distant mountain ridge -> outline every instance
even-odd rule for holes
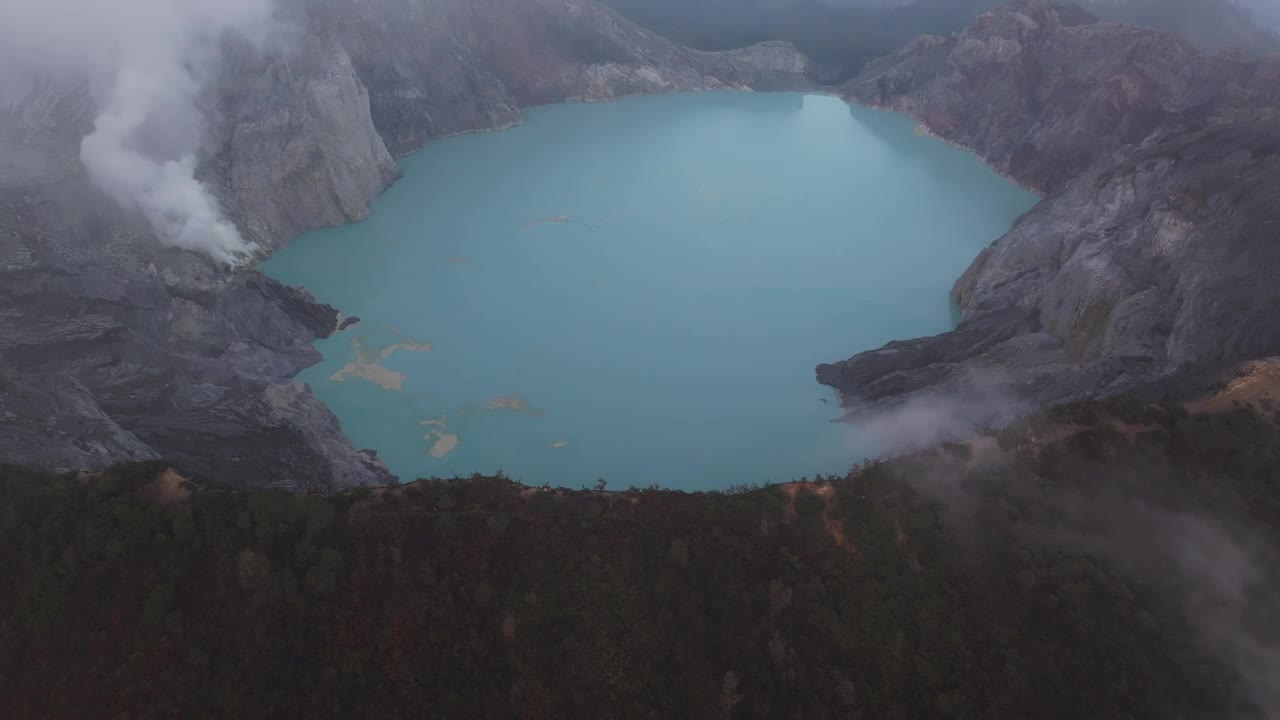
[[[872,58],[890,53],[921,34],[947,34],[961,30],[983,12],[998,8],[1004,0],[604,0],[628,16],[679,41],[708,49],[723,49],[770,39],[791,41],[819,62],[829,66],[830,80],[844,80]],[[1127,22],[1178,32],[1207,52],[1236,48],[1249,55],[1262,55],[1280,49],[1280,38],[1253,22],[1252,16],[1272,18],[1272,28],[1280,28],[1280,10],[1266,11],[1266,0],[1253,0],[1253,7],[1238,4],[1238,0],[1078,0],[1078,4],[1105,20]]]

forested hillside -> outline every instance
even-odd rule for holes
[[[1269,406],[1193,415],[1180,406],[1115,401],[1067,406],[1000,433],[857,469],[847,476],[718,494],[525,488],[498,477],[429,482],[342,495],[295,495],[194,488],[160,464],[123,467],[104,474],[54,477],[9,468],[0,481],[0,704],[7,718],[903,718],[1264,718],[1278,631],[1274,555],[1280,521],[1280,438]]]

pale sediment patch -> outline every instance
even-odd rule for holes
[[[401,392],[406,378],[402,373],[393,371],[376,364],[364,364],[357,361],[344,366],[330,376],[330,380],[336,382],[344,382],[349,377],[358,377],[389,391]]]
[[[433,345],[430,343],[425,343],[414,341],[406,341],[408,342],[397,343],[387,347],[380,351],[378,356],[378,360],[382,360],[399,351],[424,352],[429,352],[433,350]]]
[[[442,458],[454,450],[457,446],[460,439],[458,435],[450,433],[445,433],[440,430],[432,430],[423,437],[428,441],[434,441],[429,450],[429,454],[434,458]]]
[[[491,399],[487,404],[487,408],[492,411],[508,410],[533,417],[538,417],[546,413],[530,407],[524,399],[518,395],[510,395]]]
[[[401,392],[406,378],[403,374],[384,367],[379,363],[398,351],[429,352],[434,348],[431,344],[411,340],[393,344],[379,350],[371,358],[369,349],[364,347],[360,338],[352,339],[352,345],[357,358],[336,371],[330,377],[330,381],[343,382],[349,377],[360,378],[393,392]]]
[[[536,226],[544,224],[567,224],[572,222],[570,216],[566,215],[549,216],[529,221],[522,226],[522,229],[529,229]]]
[[[434,426],[435,427],[443,427],[445,423],[445,417],[443,416],[438,419],[424,419],[419,421],[419,426],[428,427]]]

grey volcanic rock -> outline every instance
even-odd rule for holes
[[[1140,149],[1118,165],[1085,175],[1035,211],[983,254],[956,284],[955,295],[969,316],[1012,304],[1037,311],[1046,330],[1063,341],[1064,350],[1074,363],[1106,356],[1144,356],[1166,369],[1210,359],[1243,359],[1270,353],[1280,336],[1280,313],[1275,312],[1280,289],[1267,275],[1280,261],[1280,245],[1274,242],[1280,223],[1280,211],[1273,202],[1280,187],[1280,133],[1232,127],[1182,133]]]
[[[952,291],[964,314],[958,329],[940,336],[898,343],[817,370],[820,381],[836,387],[851,414],[866,413],[910,402],[914,398],[959,392],[976,377],[997,378],[1012,407],[1171,386],[1171,379],[1280,351],[1280,287],[1270,278],[1279,264],[1280,123],[1276,122],[1276,60],[1250,62],[1198,55],[1175,37],[1125,26],[1066,22],[1068,12],[1041,0],[1029,0],[980,18],[973,27],[951,38],[926,38],[870,68],[848,88],[852,97],[916,114],[936,135],[971,148],[1019,181],[1047,192],[1047,197],[977,258]]]
[[[91,131],[95,108],[88,91],[88,83],[82,78],[34,71],[22,72],[23,68],[0,68],[0,150],[0,186],[19,186],[44,182],[69,177],[80,172],[79,153],[79,139]]]
[[[373,125],[367,89],[357,75],[350,58],[339,44],[313,33],[302,40],[302,47],[285,55],[265,59],[243,51],[223,71],[217,97],[219,121],[214,134],[223,139],[205,168],[222,181],[219,194],[223,205],[246,237],[271,250],[301,232],[316,227],[359,221],[367,217],[373,200],[401,174]]]
[[[348,446],[332,416],[302,387],[289,384],[287,379],[319,358],[308,342],[333,330],[337,312],[253,272],[230,273],[200,255],[160,247],[148,234],[147,224],[76,181],[49,186],[0,190],[0,249],[9,261],[0,270],[0,347],[5,379],[0,382],[0,451],[5,459],[64,470],[95,468],[116,461],[162,457],[179,463],[194,477],[215,482],[316,488],[386,482],[388,475],[378,462]]]
[[[52,78],[6,70],[0,82],[0,460],[67,470],[94,469],[118,461],[159,458],[178,464],[189,477],[222,484],[318,489],[387,483],[393,479],[375,455],[352,448],[332,414],[305,388],[290,379],[320,358],[310,343],[338,328],[338,312],[251,270],[230,271],[195,253],[162,247],[139,214],[119,208],[88,182],[79,161],[79,140],[91,128],[96,109],[84,78]],[[413,151],[434,137],[506,127],[521,120],[521,106],[567,99],[598,100],[639,93],[727,87],[807,88],[806,60],[789,45],[771,44],[723,54],[697,53],[674,45],[585,0],[284,0],[297,37],[264,55],[229,43],[219,82],[200,99],[209,123],[197,176],[211,187],[243,234],[269,252],[306,230],[364,219],[377,196],[400,175],[391,156]]]
[[[1196,124],[1231,83],[1244,82],[1255,64],[1222,57],[1202,55],[1178,36],[1129,25],[1101,23],[1077,9],[1038,0],[1023,2],[983,15],[969,28],[951,37],[921,37],[896,54],[875,62],[843,89],[851,99],[912,114],[939,136],[975,151],[1005,173],[1038,190],[1054,191],[1112,152],[1143,142],[1157,131]]]
[[[6,463],[46,467],[56,471],[71,471],[88,467],[98,467],[125,459],[143,461],[157,458],[154,450],[113,421],[98,405],[91,392],[71,376],[46,377],[21,373],[5,366],[4,358],[0,355],[0,455]]]

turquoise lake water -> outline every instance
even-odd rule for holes
[[[907,117],[855,107],[825,95],[714,92],[634,98],[605,104],[566,104],[530,110],[526,124],[508,131],[441,140],[403,161],[405,177],[382,197],[365,223],[309,233],[264,262],[261,270],[363,320],[317,345],[327,359],[300,376],[335,413],[357,447],[373,447],[402,480],[502,470],[525,483],[577,487],[605,478],[611,488],[652,485],[699,490],[841,472],[878,449],[851,425],[829,422],[839,414],[832,393],[814,381],[814,367],[898,339],[944,332],[952,323],[948,289],[980,249],[1003,233],[1036,199],[964,152],[919,134]]]

